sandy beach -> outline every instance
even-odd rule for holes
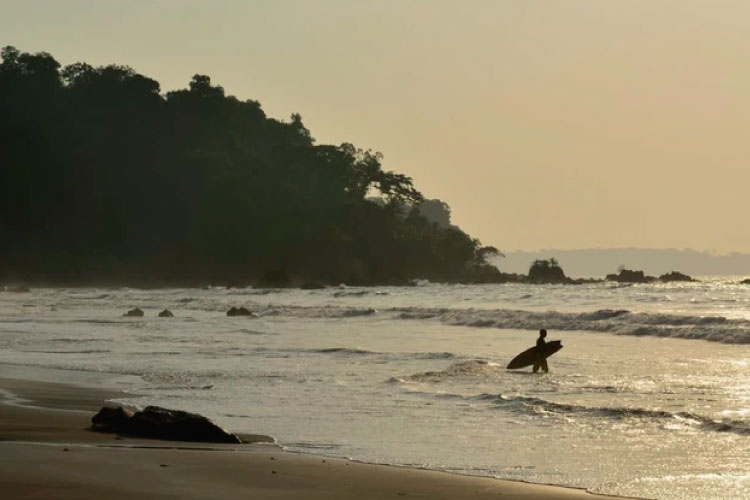
[[[107,399],[117,397],[117,393],[68,385],[0,378],[0,386],[6,394],[5,404],[0,404],[0,486],[6,498],[18,499],[109,498],[131,498],[137,496],[151,498],[368,499],[411,497],[439,499],[443,498],[568,499],[591,500],[613,498],[589,494],[580,490],[398,467],[367,464],[318,456],[289,453],[269,444],[213,445],[134,439],[87,431],[91,416]]]

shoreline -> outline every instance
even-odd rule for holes
[[[350,460],[290,452],[268,444],[223,445],[127,438],[85,430],[95,412],[109,400],[124,395],[121,391],[4,377],[0,376],[0,387],[7,396],[0,400],[0,487],[12,498],[32,497],[55,498],[130,498],[136,495],[176,498],[242,497],[283,499],[304,498],[359,499],[416,496],[424,498],[477,498],[598,500],[624,498],[591,494],[579,489],[397,466],[371,464]]]

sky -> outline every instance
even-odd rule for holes
[[[3,0],[0,18],[0,43],[28,52],[49,51],[60,63],[125,64],[161,83],[162,91],[186,87],[193,73],[206,74],[237,98],[258,100],[269,116],[285,119],[297,111],[319,143],[350,143],[384,153],[384,169],[408,174],[427,198],[440,198],[452,206],[453,222],[473,236],[502,250],[518,250],[628,247],[689,248],[714,252],[750,252],[750,234],[746,225],[750,176],[750,2],[717,0],[266,0]]]

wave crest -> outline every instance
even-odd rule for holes
[[[619,419],[676,420],[701,430],[731,433],[750,436],[750,422],[740,420],[722,419],[718,420],[690,412],[671,412],[667,411],[634,407],[601,407],[559,403],[538,398],[523,396],[508,396],[501,394],[489,394],[485,393],[473,397],[478,400],[488,401],[496,407],[507,410],[525,413],[551,413],[565,415],[584,415],[592,417]]]
[[[391,379],[402,382],[430,382],[434,383],[444,381],[451,378],[458,377],[474,377],[490,375],[490,374],[503,372],[504,370],[499,364],[493,363],[487,361],[474,359],[452,363],[446,370],[422,372],[407,376]]]
[[[561,330],[594,331],[625,335],[650,336],[705,340],[725,343],[750,344],[750,321],[742,319],[731,319],[720,316],[698,316],[652,313],[636,313],[626,310],[603,309],[589,312],[571,313],[553,311],[543,312],[516,310],[494,310],[427,308],[413,308],[395,308],[396,316],[401,319],[433,319],[449,325],[488,328],[536,330],[542,325],[547,329]]]

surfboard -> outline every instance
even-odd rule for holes
[[[507,369],[517,369],[533,365],[537,357],[536,345],[524,351],[513,358],[507,366]],[[546,358],[558,352],[563,346],[560,340],[553,340],[555,341],[550,341],[545,344],[543,355]]]

